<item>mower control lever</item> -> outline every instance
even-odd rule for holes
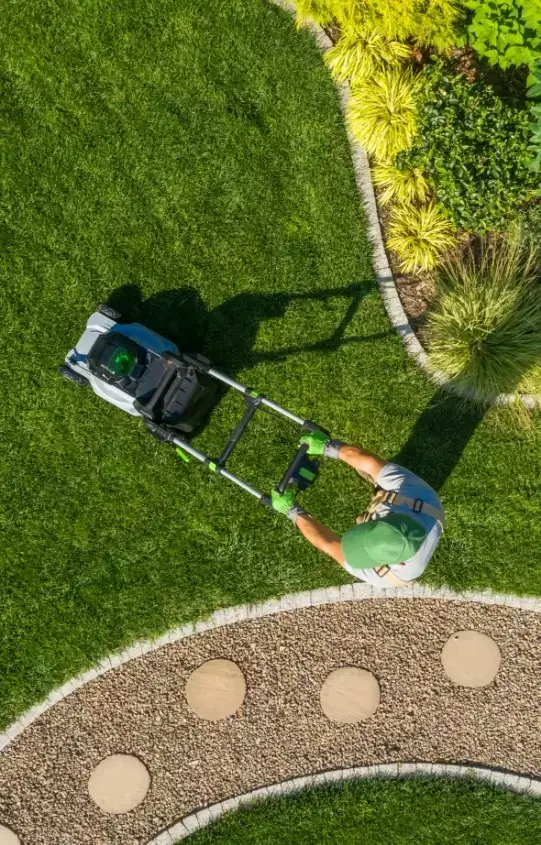
[[[297,451],[276,488],[279,493],[283,494],[291,481],[295,476],[303,463],[308,450],[308,444],[302,444]]]

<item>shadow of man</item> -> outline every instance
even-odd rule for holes
[[[407,441],[392,460],[421,476],[434,490],[439,491],[453,472],[469,442],[485,415],[487,409],[479,405],[468,403],[442,389],[438,389],[416,421]]]

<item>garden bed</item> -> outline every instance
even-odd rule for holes
[[[379,206],[379,216],[396,284],[405,312],[437,371],[445,373],[458,391],[489,405],[505,397],[541,392],[541,253],[539,249],[541,178],[541,11],[536,0],[516,0],[504,7],[483,5],[475,0],[447,0],[433,10],[414,0],[407,0],[398,7],[375,0],[355,6],[336,0],[298,0],[297,13],[300,20],[311,19],[324,26],[333,43],[324,57],[337,83],[350,82],[351,90],[346,113],[354,140],[368,152]]]

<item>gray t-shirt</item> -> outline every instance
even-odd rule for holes
[[[443,531],[443,523],[424,513],[416,513],[406,505],[397,506],[386,503],[378,506],[372,518],[376,519],[392,512],[403,513],[419,522],[425,528],[427,535],[418,552],[411,558],[403,563],[390,566],[390,571],[402,581],[412,581],[419,577],[427,566],[435,550]],[[443,511],[440,500],[435,491],[419,477],[405,468],[393,463],[387,463],[382,469],[375,481],[377,486],[385,490],[398,492],[413,499],[419,499]],[[356,578],[379,587],[388,586],[384,578],[377,573],[375,569],[355,569],[346,562],[345,569]]]

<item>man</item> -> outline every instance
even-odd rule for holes
[[[330,556],[353,576],[378,587],[403,586],[419,577],[428,565],[443,531],[444,513],[440,500],[434,490],[420,478],[403,467],[383,460],[373,453],[330,438],[321,431],[303,435],[300,441],[308,446],[308,455],[326,457],[341,460],[353,468],[377,489],[366,514],[357,518],[357,523],[340,538],[328,528],[315,520],[296,502],[293,490],[287,490],[285,494],[272,493],[272,504],[275,510],[288,516],[312,545]]]

